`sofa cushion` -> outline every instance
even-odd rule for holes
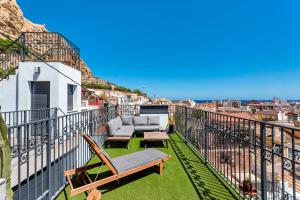
[[[136,131],[158,131],[160,127],[159,125],[146,125],[144,126],[135,126],[134,129]]]
[[[133,125],[133,117],[132,116],[124,115],[121,117],[123,125]]]
[[[148,116],[148,125],[160,125],[160,117],[158,116]]]
[[[109,130],[109,134],[112,135],[114,135],[117,130],[121,128],[122,124],[122,121],[120,117],[118,115],[118,117],[109,121],[107,125],[108,125]]]
[[[135,127],[136,126],[143,125],[147,125],[147,120],[148,122],[147,116],[135,116],[133,119]]]
[[[133,125],[130,125],[126,126],[121,126],[121,128],[116,131],[114,135],[114,136],[123,137],[132,137],[132,136],[134,132],[134,127]]]

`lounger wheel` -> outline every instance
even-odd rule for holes
[[[87,198],[87,200],[100,200],[101,198],[101,192],[99,190],[95,189],[93,189],[89,194]]]

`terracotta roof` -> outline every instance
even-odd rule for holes
[[[249,112],[244,112],[236,113],[222,112],[222,114],[230,115],[231,116],[244,119],[249,120],[258,120]]]
[[[286,114],[295,114],[300,115],[300,110],[292,110],[294,111],[290,111]]]
[[[277,115],[278,113],[278,111],[272,110],[262,110],[264,111],[260,111],[256,112],[256,114],[260,114],[271,115]]]

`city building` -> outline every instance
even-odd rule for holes
[[[287,120],[292,121],[300,121],[300,110],[293,110],[286,113],[287,117]]]

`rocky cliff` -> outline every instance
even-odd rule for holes
[[[24,17],[23,13],[16,1],[17,0],[0,0],[0,31],[13,38],[15,38],[19,36],[21,32],[45,32],[49,31],[45,28],[45,25],[42,25],[33,23]],[[110,84],[108,82],[94,76],[92,72],[83,60],[81,60],[80,65],[81,70],[82,74],[82,78],[83,82],[90,83],[94,83],[104,85]]]
[[[47,31],[44,25],[35,24],[31,22],[27,19],[24,16],[22,11],[15,0],[0,0],[0,30],[12,37],[15,37],[19,35],[22,31],[35,32],[43,32]]]

